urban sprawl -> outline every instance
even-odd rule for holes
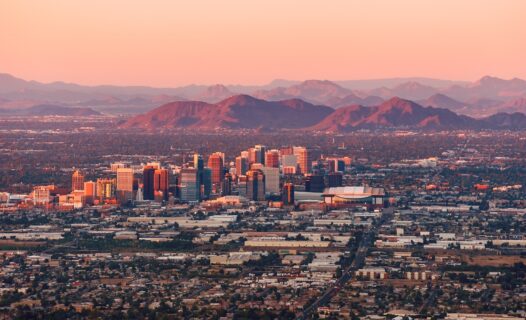
[[[169,146],[179,153],[177,162],[166,156],[136,157],[114,155],[102,163],[50,169],[34,160],[40,180],[49,179],[48,183],[4,185],[0,197],[0,315],[5,318],[36,318],[44,314],[50,318],[278,319],[526,319],[526,211],[524,155],[520,154],[526,135],[512,132],[497,145],[486,144],[487,134],[461,132],[423,136],[418,133],[392,132],[384,136],[361,133],[349,138],[370,142],[371,154],[382,155],[375,161],[363,156],[368,150],[326,138],[332,144],[329,151],[316,145],[288,146],[258,144],[234,154],[218,150],[202,154]],[[393,147],[392,139],[410,139],[422,139],[428,148],[424,157],[411,157],[412,151]],[[48,173],[59,170],[68,180],[64,181]],[[377,141],[387,141],[383,147],[374,146]],[[12,167],[13,175],[23,169]]]

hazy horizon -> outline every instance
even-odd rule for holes
[[[25,79],[46,82],[60,81],[88,85],[140,85],[160,87],[170,87],[194,84],[231,84],[262,85],[276,79],[304,80],[311,79],[327,79],[334,81],[418,77],[464,81],[474,81],[487,74],[501,78],[526,78],[526,63],[523,58],[526,47],[526,33],[523,15],[526,10],[526,2],[514,0],[498,1],[461,1],[425,2],[412,0],[392,2],[384,1],[338,1],[327,4],[294,1],[283,3],[276,1],[249,3],[243,1],[176,3],[160,1],[110,2],[101,1],[81,2],[58,1],[50,2],[11,1],[0,0],[0,38],[3,48],[0,52],[0,71]]]
[[[307,81],[329,81],[334,83],[343,82],[364,82],[387,81],[419,79],[423,79],[433,81],[460,82],[470,83],[471,82],[475,82],[486,76],[493,77],[505,80],[511,80],[515,78],[522,79],[521,77],[514,77],[504,78],[489,74],[482,74],[481,76],[474,79],[459,79],[437,78],[421,76],[415,75],[415,76],[371,78],[360,78],[338,79],[315,78],[301,79],[295,79],[283,77],[279,77],[258,83],[251,83],[235,82],[231,83],[223,82],[212,82],[208,83],[204,82],[185,83],[177,84],[172,86],[168,85],[150,85],[154,88],[163,88],[193,86],[213,86],[215,85],[256,87],[268,85],[272,83],[281,81],[286,82],[297,82],[299,83]],[[37,82],[43,84],[61,83],[88,86],[116,86],[120,87],[135,86],[151,86],[146,84],[136,83],[129,84],[127,83],[84,83],[73,81],[67,81],[62,79],[58,79],[43,81],[36,79],[21,77],[21,76],[0,70],[0,75],[3,74],[19,79],[30,82]]]

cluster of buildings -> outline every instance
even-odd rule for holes
[[[322,158],[316,150],[303,147],[286,147],[279,149],[269,149],[261,144],[244,151],[231,162],[227,162],[223,152],[215,152],[209,155],[206,162],[201,154],[193,153],[192,160],[179,166],[173,165],[162,166],[160,162],[149,162],[140,166],[121,162],[112,163],[108,174],[104,177],[91,176],[91,180],[87,179],[87,174],[80,170],[74,170],[71,176],[71,188],[61,187],[54,185],[36,185],[30,195],[8,195],[6,201],[13,208],[21,206],[34,206],[65,210],[69,210],[96,205],[128,205],[150,201],[161,203],[196,203],[228,198],[233,201],[270,201],[275,206],[293,206],[299,202],[315,207],[360,205],[365,204],[379,208],[383,207],[386,194],[382,188],[364,187],[342,187],[345,174],[351,163],[350,158]]]
[[[510,320],[526,318],[525,191],[517,177],[523,174],[515,158],[491,157],[459,144],[435,156],[380,163],[361,157],[351,158],[323,155],[317,148],[291,147],[276,149],[258,145],[229,157],[222,152],[213,152],[205,156],[187,151],[177,165],[171,164],[168,156],[162,162],[151,162],[155,157],[131,156],[119,162],[102,162],[67,172],[69,185],[35,185],[31,194],[0,193],[0,315],[28,319],[42,313],[57,318],[153,318],[236,319],[280,318],[375,319],[475,319]]]

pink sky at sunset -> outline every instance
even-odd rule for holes
[[[324,79],[337,80],[419,76],[460,80],[474,80],[488,74],[505,78],[526,77],[526,0],[466,0],[432,1],[421,0],[314,1],[224,1],[112,0],[78,1],[64,0],[50,1],[0,0],[0,72],[10,73],[21,78],[48,82],[57,80],[85,84],[136,84],[156,86],[172,86],[196,83],[204,84],[223,83],[263,84],[277,78],[301,80],[308,79]]]

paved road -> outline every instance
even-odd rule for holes
[[[305,309],[303,313],[296,320],[301,320],[308,319],[318,308],[320,306],[326,305],[332,298],[352,277],[353,272],[362,267],[364,263],[367,252],[376,236],[379,227],[387,221],[387,220],[392,214],[384,212],[381,218],[377,220],[369,230],[365,232],[359,245],[355,253],[354,261],[346,268],[341,277],[324,292],[318,299]]]

